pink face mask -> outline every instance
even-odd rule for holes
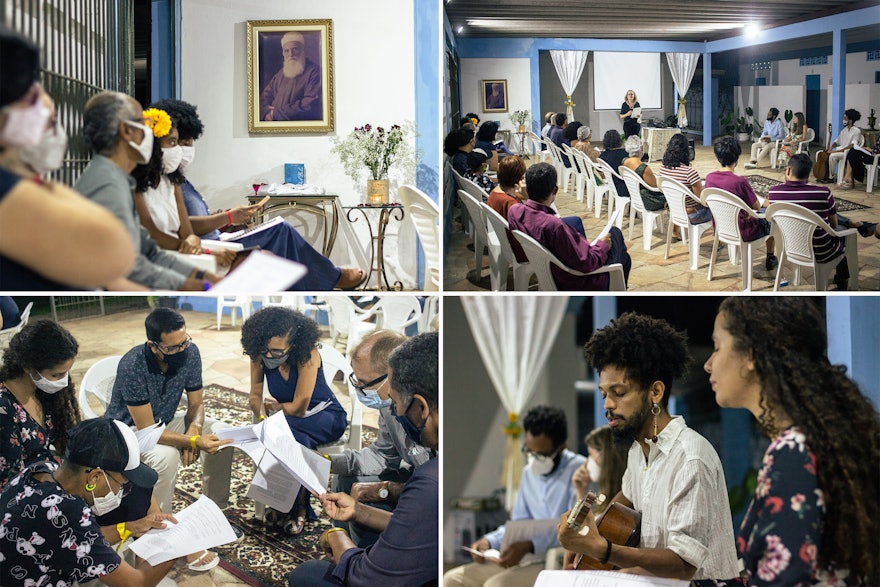
[[[40,143],[51,115],[51,111],[38,100],[33,104],[25,108],[6,108],[6,121],[0,132],[0,142],[13,147],[24,148],[33,147]]]

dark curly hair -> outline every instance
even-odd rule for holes
[[[197,107],[185,101],[174,99],[163,99],[150,104],[149,108],[157,108],[163,110],[168,113],[172,121],[173,126],[178,129],[179,138],[185,140],[191,139],[196,140],[200,138],[204,131],[204,126],[200,118],[197,113]]]
[[[672,387],[672,382],[686,373],[691,361],[685,333],[677,331],[665,320],[629,312],[612,321],[609,325],[597,330],[585,345],[584,351],[587,361],[594,370],[599,371],[611,365],[625,371],[627,377],[635,382],[641,390],[648,390],[654,381],[661,381],[665,387],[662,404],[665,409]]]
[[[436,408],[440,405],[438,392],[439,384],[439,335],[435,332],[427,332],[411,338],[399,346],[393,351],[388,360],[389,366],[392,370],[391,385],[399,395],[404,406],[408,404],[415,394],[421,395],[425,400],[430,408]]]
[[[446,155],[451,157],[456,154],[460,147],[467,145],[474,138],[475,134],[473,130],[465,128],[453,129],[445,138],[443,150]]]
[[[670,139],[662,159],[662,165],[668,168],[676,168],[683,165],[687,166],[690,162],[689,146],[687,138],[681,134],[675,134]]]
[[[806,437],[810,449],[815,453],[818,483],[826,495],[819,560],[824,567],[849,570],[851,578],[858,578],[855,584],[880,585],[880,560],[877,556],[877,531],[874,525],[880,517],[880,484],[877,467],[880,457],[880,417],[872,404],[860,391],[857,384],[847,377],[845,366],[831,364],[828,358],[825,322],[813,298],[795,297],[732,297],[724,300],[719,309],[725,329],[733,336],[735,350],[752,358],[761,389],[759,423],[772,438],[779,433],[772,411],[776,409],[788,415]]]
[[[135,179],[136,185],[135,191],[143,193],[150,189],[155,189],[159,186],[161,177],[164,173],[162,159],[162,148],[159,140],[157,138],[153,143],[152,155],[149,162],[145,164],[138,164],[130,175]],[[167,175],[173,185],[181,185],[185,180],[185,178],[179,169]]]
[[[621,148],[623,143],[620,133],[614,129],[606,131],[603,137],[603,149],[606,150]]]
[[[570,141],[577,141],[577,130],[584,125],[578,121],[571,121],[566,127],[563,131],[563,137]]]
[[[25,375],[29,369],[38,372],[55,367],[76,357],[78,350],[78,343],[71,333],[55,322],[47,319],[31,321],[11,339],[9,346],[4,352],[0,369],[0,381],[8,381]],[[63,454],[67,445],[69,430],[81,420],[74,382],[69,378],[67,387],[58,393],[48,394],[37,388],[36,396],[42,405],[45,413],[51,417],[56,437],[54,444],[58,454]]]
[[[500,125],[497,121],[486,121],[480,125],[476,133],[476,140],[491,142],[494,140]]]
[[[561,446],[567,439],[567,423],[565,412],[561,409],[557,407],[544,405],[540,405],[532,408],[526,413],[523,419],[523,426],[524,430],[533,436],[545,435],[553,442],[554,448]]]
[[[310,360],[312,351],[317,345],[320,337],[319,328],[316,322],[297,311],[289,308],[278,306],[270,306],[260,310],[245,321],[242,327],[241,343],[245,354],[249,356],[253,362],[259,362],[261,356],[266,349],[270,339],[274,337],[285,337],[290,345],[290,352],[287,362],[292,368],[306,363]]]

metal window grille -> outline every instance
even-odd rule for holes
[[[58,322],[100,316],[135,310],[145,310],[149,308],[149,298],[145,296],[132,297],[126,296],[50,296],[50,308],[52,319]]]
[[[68,156],[61,169],[53,174],[52,179],[72,185],[90,160],[90,154],[81,136],[82,114],[86,103],[90,97],[105,89],[123,92],[131,95],[134,89],[134,0],[0,0],[0,23],[28,37],[40,47],[43,67],[42,82],[46,90],[55,102],[58,119],[67,131],[69,138]]]

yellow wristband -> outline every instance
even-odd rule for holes
[[[339,527],[333,527],[325,531],[325,537],[329,537],[329,534],[339,531],[344,532],[348,537],[348,532],[344,529],[346,528]]]
[[[190,439],[190,444],[193,450],[197,450],[197,441],[200,436],[201,435],[193,435]]]
[[[117,551],[119,551],[123,543],[132,535],[131,531],[126,529],[125,522],[117,523],[117,530],[119,534],[120,539],[119,543],[117,547]]]

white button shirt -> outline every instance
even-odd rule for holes
[[[861,131],[857,126],[848,127],[844,126],[841,130],[837,138],[836,143],[838,148],[842,147],[847,148],[854,146],[862,146],[864,143],[864,137],[861,133]]]
[[[622,481],[622,492],[642,514],[640,546],[644,548],[663,548],[671,550],[696,569],[693,580],[708,579],[731,579],[739,576],[731,513],[729,507],[726,484],[720,460],[715,450],[705,438],[686,426],[683,417],[674,417],[659,435],[657,444],[650,442],[647,463],[641,445],[635,441],[629,451],[627,468]]]

